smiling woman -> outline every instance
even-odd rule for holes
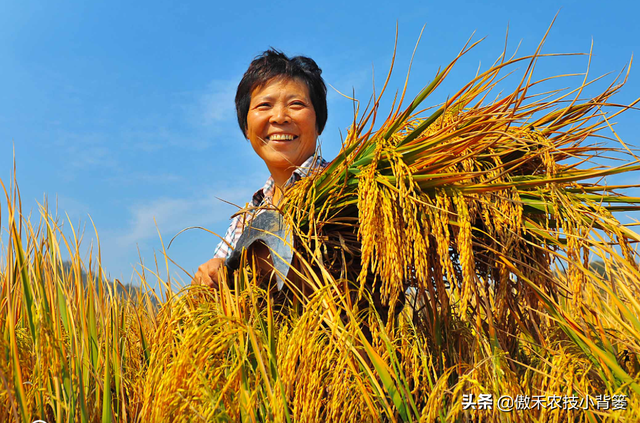
[[[279,203],[283,192],[297,181],[318,169],[324,168],[327,164],[316,152],[317,138],[324,128],[327,118],[326,87],[321,75],[321,70],[313,59],[302,56],[290,58],[280,52],[270,49],[254,59],[238,85],[235,101],[239,126],[257,154],[263,159],[271,175],[263,187],[254,194],[250,205],[256,207]],[[216,287],[218,282],[218,273],[231,253],[242,233],[250,216],[239,214],[233,218],[224,238],[214,251],[214,257],[200,266],[194,278],[193,283]]]

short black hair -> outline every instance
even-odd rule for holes
[[[326,87],[321,75],[322,71],[313,59],[303,56],[288,57],[283,53],[275,49],[271,48],[254,59],[247,70],[238,86],[235,99],[238,123],[246,138],[247,119],[251,98],[251,94],[255,89],[263,86],[275,78],[298,79],[302,81],[307,85],[310,97],[316,116],[316,127],[318,134],[322,133],[325,126],[328,115],[326,97]]]

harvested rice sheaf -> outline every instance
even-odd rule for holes
[[[580,98],[587,83],[566,93],[533,94],[540,82],[531,82],[538,55],[499,61],[428,115],[416,111],[445,77],[464,51],[404,109],[399,105],[375,132],[369,116],[350,129],[342,151],[324,172],[292,188],[284,208],[304,241],[323,245],[314,249],[323,253],[323,263],[339,276],[359,282],[360,289],[380,290],[383,302],[392,305],[410,288],[420,300],[433,302],[445,313],[455,313],[459,318],[473,320],[477,315],[500,326],[503,334],[523,330],[536,337],[536,319],[530,311],[539,309],[540,293],[551,296],[569,295],[576,306],[582,303],[590,250],[597,242],[590,238],[598,231],[621,247],[624,258],[634,261],[629,245],[638,235],[622,226],[610,213],[616,210],[638,210],[640,199],[624,196],[619,190],[630,187],[608,187],[602,177],[640,169],[633,153],[611,144],[594,144],[597,135],[608,126],[612,116],[633,106],[614,105],[609,100],[623,84],[615,82],[596,98]],[[504,73],[523,62],[529,65],[515,91],[491,102],[487,101],[488,93],[498,85]],[[553,265],[557,257],[566,260],[570,284],[560,293]],[[626,156],[627,162],[617,167],[594,164],[594,159],[607,152]],[[379,97],[372,110],[378,113]]]

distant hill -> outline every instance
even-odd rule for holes
[[[85,270],[81,268],[81,275],[80,275],[82,282],[85,287],[90,283],[94,285],[101,283],[103,284],[103,288],[106,289],[108,285],[116,292],[118,296],[136,298],[138,293],[142,293],[142,292],[139,286],[132,284],[123,284],[116,280],[99,281],[96,275],[92,275],[91,280]],[[74,279],[76,270],[74,268],[72,262],[65,260],[62,263],[62,269],[65,275],[69,275],[70,279]]]

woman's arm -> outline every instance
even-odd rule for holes
[[[199,266],[198,270],[192,281],[192,285],[202,285],[218,289],[220,280],[220,274],[226,270],[225,258],[213,258]],[[247,252],[248,256],[248,262],[252,263],[254,259],[257,267],[256,269],[259,273],[259,279],[263,279],[267,275],[271,274],[273,268],[273,264],[271,254],[267,246],[261,242],[256,242],[249,247]]]

